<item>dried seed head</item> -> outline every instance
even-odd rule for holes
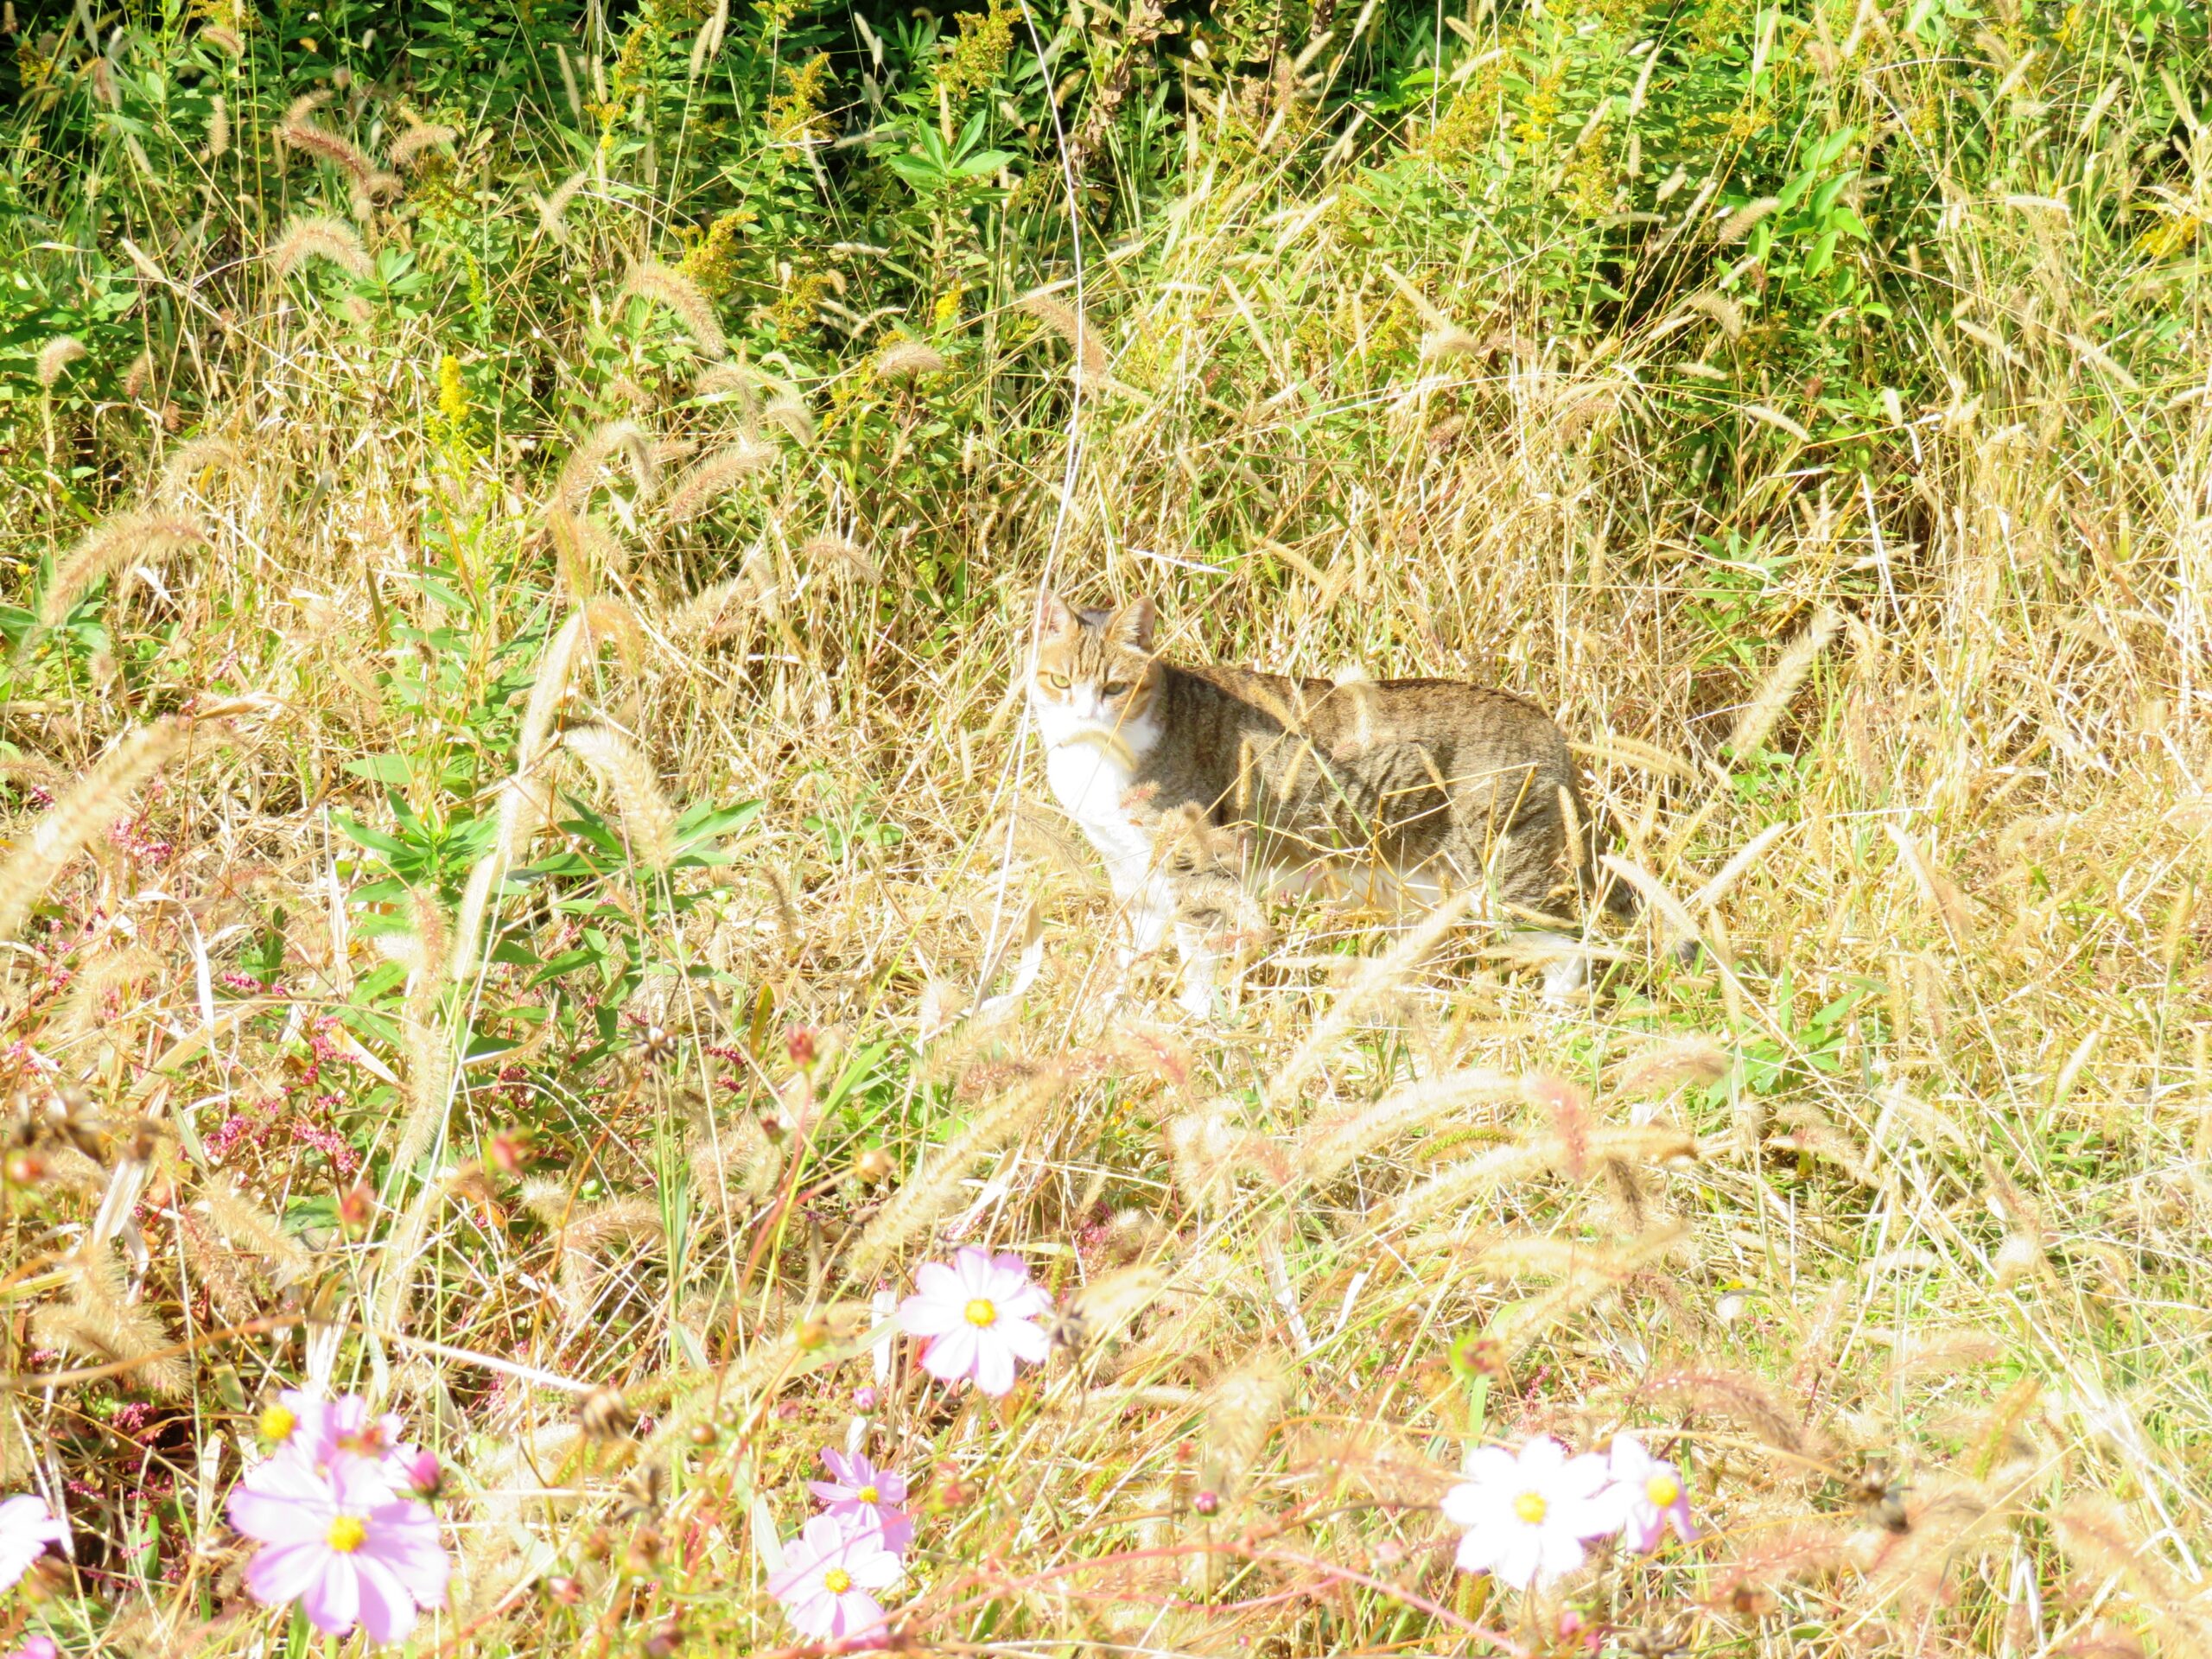
[[[635,1430],[638,1417],[618,1390],[604,1383],[594,1386],[581,1400],[576,1414],[579,1424],[586,1436],[601,1441],[628,1438]]]
[[[874,369],[878,378],[889,381],[906,380],[939,372],[946,367],[946,359],[935,348],[918,341],[900,340],[886,347],[877,357]]]
[[[308,257],[319,257],[333,262],[357,279],[365,280],[373,274],[374,265],[357,232],[344,221],[327,216],[303,216],[289,220],[283,234],[269,251],[268,259],[279,276],[288,276]]]
[[[617,304],[633,297],[643,297],[665,307],[677,316],[692,336],[701,354],[717,360],[729,356],[729,345],[713,307],[704,293],[690,278],[657,261],[645,261],[633,266],[617,297]]]
[[[54,386],[69,365],[86,358],[88,349],[75,337],[64,334],[48,340],[36,356],[36,377],[40,386],[49,390]]]

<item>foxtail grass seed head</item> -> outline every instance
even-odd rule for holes
[[[565,731],[562,742],[610,792],[633,858],[645,870],[664,874],[674,860],[676,817],[649,762],[632,741],[607,726],[587,726]]]
[[[778,397],[765,406],[760,414],[761,423],[780,429],[795,442],[804,446],[812,444],[815,435],[814,419],[804,404],[794,397]]]
[[[404,172],[410,169],[422,159],[451,145],[458,136],[455,128],[440,124],[422,123],[411,125],[391,143],[387,154],[389,166]]]
[[[892,344],[879,353],[874,365],[876,377],[886,381],[906,381],[943,372],[947,365],[944,356],[934,348],[922,342],[901,340]]]
[[[1111,357],[1105,342],[1090,321],[1077,309],[1052,295],[1036,292],[1016,302],[1019,308],[1075,348],[1077,365],[1083,374],[1096,378],[1106,377],[1111,371]]]
[[[171,716],[130,730],[104,754],[75,787],[60,798],[16,842],[0,867],[0,942],[14,938],[36,901],[48,892],[55,877],[86,843],[104,833],[124,814],[138,786],[181,750],[195,732],[192,721]]]
[[[269,250],[268,261],[279,276],[289,276],[310,257],[326,259],[360,281],[372,276],[375,267],[356,230],[343,221],[327,216],[304,216],[289,220],[278,239]]]
[[[98,582],[137,565],[174,556],[200,546],[206,539],[199,526],[180,514],[160,512],[124,512],[109,519],[88,533],[58,565],[40,600],[38,616],[43,626],[55,627],[73,611],[86,592]]]
[[[35,377],[41,388],[52,390],[72,365],[87,357],[87,348],[75,337],[65,334],[50,339],[41,348],[35,359]]]
[[[1771,197],[1764,197],[1746,203],[1728,213],[1718,225],[1714,232],[1715,240],[1724,245],[1740,242],[1761,222],[1779,207],[1779,199]]]
[[[702,356],[721,360],[730,353],[728,340],[710,301],[693,280],[659,262],[645,261],[632,267],[617,300],[643,297],[667,308],[683,324]]]
[[[671,524],[682,524],[705,514],[719,499],[743,480],[761,472],[776,459],[773,448],[752,438],[741,436],[700,460],[672,484],[664,505],[664,515]]]

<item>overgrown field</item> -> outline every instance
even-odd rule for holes
[[[24,6],[0,65],[0,942],[8,1142],[0,1212],[0,1649],[137,1656],[348,1653],[385,1634],[423,1654],[942,1653],[2178,1656],[2212,1653],[2212,906],[2205,902],[2212,626],[2211,46],[2183,0],[1793,0],[1787,5],[1017,3],[959,17],[790,0]],[[1171,658],[1503,683],[1558,712],[1643,917],[1592,924],[1592,993],[1565,1010],[1484,931],[1279,899],[1220,1019],[1183,1017],[1157,963],[1122,979],[1103,873],[1051,801],[1021,696],[1026,630],[1043,579],[1088,602],[1156,596]],[[1694,1535],[1583,1516],[1541,1437],[1593,1455]]]

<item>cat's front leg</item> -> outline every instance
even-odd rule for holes
[[[1216,982],[1219,956],[1209,944],[1203,929],[1188,923],[1178,923],[1175,931],[1181,967],[1181,984],[1177,1001],[1181,1009],[1196,1018],[1211,1020],[1217,1012]]]

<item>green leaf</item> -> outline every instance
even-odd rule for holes
[[[369,756],[346,762],[343,769],[353,775],[380,784],[394,786],[405,786],[412,781],[413,772],[410,763],[404,756],[390,753]]]

